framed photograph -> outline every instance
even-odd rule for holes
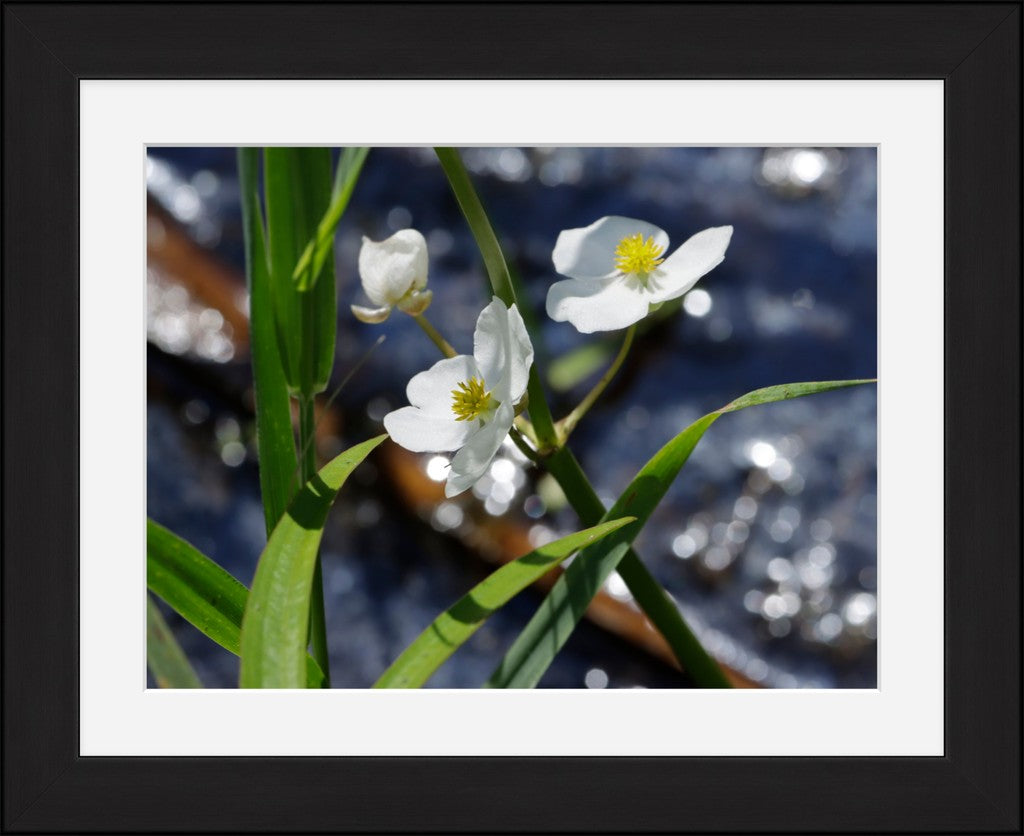
[[[4,3],[4,770],[5,830],[642,832],[924,830],[1020,832],[1021,3],[955,4],[93,4]]]

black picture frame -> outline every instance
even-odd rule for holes
[[[563,832],[846,831],[1021,832],[1021,3],[574,4],[16,3],[3,4],[3,826],[6,832],[229,831],[558,831]],[[925,758],[178,758],[80,757],[78,751],[78,355],[78,81],[99,78],[264,78],[931,78],[945,81],[945,614],[945,756]]]

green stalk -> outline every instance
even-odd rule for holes
[[[330,203],[318,225],[314,237],[306,246],[295,267],[292,277],[300,291],[308,291],[314,286],[326,261],[332,250],[334,236],[354,189],[369,150],[369,148],[352,147],[343,149],[337,165]]]
[[[468,223],[484,261],[493,291],[508,307],[517,301],[509,270],[496,236],[478,196],[456,149],[439,147],[435,151],[448,179],[457,201]],[[558,447],[558,438],[535,363],[531,368],[528,381],[529,411],[539,444],[544,451]]]
[[[731,684],[718,664],[704,649],[683,618],[676,605],[631,548],[616,568],[637,603],[666,640],[680,664],[699,687],[706,688],[732,688]],[[564,446],[543,461],[558,483],[584,525],[592,526],[602,519],[606,510],[570,449]]]
[[[329,149],[271,147],[264,150],[264,182],[273,309],[279,349],[289,392],[293,397],[308,396],[326,389],[334,360],[337,308],[333,257],[325,254],[321,276],[314,284],[313,261],[307,270],[306,281],[312,288],[301,292],[292,276],[304,247],[314,236],[319,222],[330,201],[331,162]]]
[[[250,297],[250,345],[255,403],[259,474],[267,537],[273,531],[296,491],[295,478],[297,463],[288,389],[278,345],[273,306],[273,296],[266,245],[266,236],[259,195],[260,150],[256,148],[242,148],[237,150],[246,258],[246,274]]]
[[[447,358],[452,358],[458,355],[455,349],[451,346],[422,313],[412,317],[419,326],[444,355]]]
[[[517,447],[530,461],[539,466],[543,466],[543,460],[529,444],[524,437],[523,433],[514,425],[510,430],[510,436]]]
[[[311,588],[309,630],[312,654],[324,674],[323,688],[330,687],[329,659],[326,634],[326,623],[324,593],[321,559],[319,554],[316,559]],[[300,461],[301,482],[304,486],[316,475],[315,446],[314,438],[315,428],[314,397],[310,395],[299,398],[299,448],[302,453]]]
[[[608,385],[618,371],[628,354],[636,332],[636,323],[627,329],[623,343],[617,355],[610,366],[590,391],[576,407],[556,425],[561,446],[565,444],[575,427]]]

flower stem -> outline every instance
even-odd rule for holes
[[[510,436],[517,447],[526,457],[536,465],[542,464],[542,460],[538,453],[529,445],[529,443],[517,427],[513,426],[510,430]]]
[[[324,687],[330,687],[329,662],[326,633],[325,605],[321,559],[318,553],[313,574],[310,601],[309,632],[312,654],[324,674]],[[302,484],[305,484],[316,475],[316,454],[313,439],[315,431],[314,397],[310,395],[301,395],[299,399],[299,430],[300,468]]]
[[[632,324],[627,330],[621,348],[612,363],[590,391],[576,407],[556,425],[558,431],[560,443],[564,445],[571,433],[582,418],[588,411],[618,371],[625,359],[630,349],[636,330],[636,325]]]
[[[423,313],[416,315],[412,317],[431,340],[448,359],[457,356],[457,352],[454,349],[434,327],[429,321]]]
[[[437,146],[435,152],[470,228],[484,261],[492,291],[509,307],[517,301],[510,273],[496,235],[470,179],[457,149]],[[558,437],[535,363],[530,369],[528,381],[529,411],[540,448],[546,451],[554,450],[558,445]]]
[[[530,421],[520,414],[515,418],[514,425],[533,448],[535,453],[540,446],[536,433]]]

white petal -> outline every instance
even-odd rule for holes
[[[653,235],[656,244],[665,251],[669,243],[668,235],[660,228],[648,222],[619,216],[605,216],[587,227],[565,230],[561,232],[555,246],[552,257],[556,271],[565,276],[581,279],[610,277],[618,272],[615,266],[615,250],[624,238],[639,233],[646,239]]]
[[[555,321],[568,321],[582,333],[619,330],[643,319],[648,313],[650,298],[644,288],[637,280],[622,276],[602,279],[573,279],[557,282],[549,288],[546,305],[547,314]]]
[[[433,292],[430,290],[413,290],[398,302],[398,307],[404,312],[414,316],[424,313],[430,305],[432,301]]]
[[[479,427],[479,421],[457,422],[451,412],[447,418],[431,415],[413,406],[408,406],[389,413],[384,418],[384,425],[391,438],[402,447],[414,452],[441,452],[455,450],[461,447]]]
[[[460,355],[437,362],[429,369],[414,376],[408,383],[406,392],[410,404],[421,409],[428,414],[454,420],[452,409],[452,392],[458,384],[480,375],[477,365],[472,357],[465,355]]]
[[[498,297],[493,297],[491,303],[479,314],[474,335],[474,356],[489,389],[501,400],[518,401],[526,390],[529,372],[534,356],[532,345],[520,313],[514,303],[509,309]]]
[[[364,291],[377,306],[394,305],[412,288],[418,289],[426,286],[428,267],[427,244],[421,233],[412,229],[405,229],[378,243],[364,237],[358,260],[359,271]]]
[[[691,289],[699,279],[723,261],[733,232],[732,225],[705,229],[691,237],[666,259],[648,279],[651,302],[662,302],[679,297]]]
[[[390,305],[386,305],[378,308],[371,308],[352,304],[350,307],[353,314],[358,320],[368,324],[375,324],[383,322],[387,319],[392,309]]]
[[[452,459],[451,468],[444,492],[447,497],[455,496],[473,485],[487,470],[491,462],[511,428],[514,416],[513,406],[509,403],[504,403],[499,406],[492,419],[470,438]]]

